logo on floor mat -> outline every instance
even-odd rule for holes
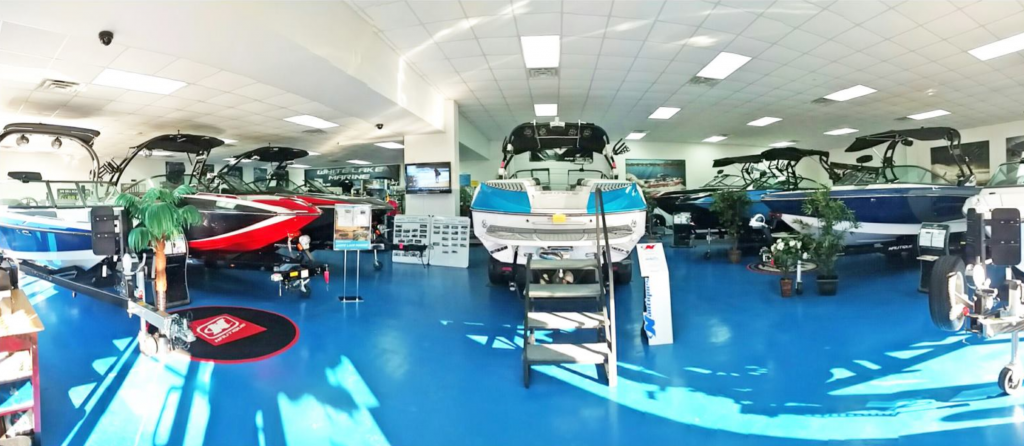
[[[222,314],[216,316],[194,321],[189,325],[193,332],[199,337],[213,345],[218,346],[235,341],[266,331],[264,327],[227,314]]]

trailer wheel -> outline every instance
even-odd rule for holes
[[[1008,395],[1013,396],[1020,394],[1023,389],[1021,385],[1022,378],[1019,369],[1013,366],[1007,365],[1000,372],[998,380],[998,384],[1001,390]]]
[[[155,337],[147,333],[140,333],[138,339],[140,352],[144,355],[148,357],[152,357],[156,355],[158,349],[158,345],[157,341]]]
[[[377,260],[375,260],[373,264],[374,270],[378,271],[382,270],[383,266],[383,264],[381,261]]]
[[[965,274],[965,264],[959,256],[943,256],[936,261],[931,272],[929,287],[929,308],[932,321],[935,326],[945,331],[959,331],[963,325],[965,317],[963,314],[951,315],[956,301],[956,296],[966,294]]]
[[[494,285],[498,285],[507,286],[509,281],[501,270],[500,264],[492,256],[488,263],[488,274],[489,282]]]
[[[614,280],[616,284],[630,284],[632,277],[632,263],[619,263],[614,266],[618,267],[613,270]]]
[[[312,291],[311,287],[307,285],[300,289],[300,297],[304,299],[308,299],[311,297]]]

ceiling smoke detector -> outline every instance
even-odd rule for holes
[[[529,79],[551,79],[558,78],[559,74],[558,68],[533,68],[528,69]]]
[[[52,92],[72,94],[77,92],[80,90],[81,84],[75,82],[52,79],[45,79],[39,89],[40,90],[48,91]]]

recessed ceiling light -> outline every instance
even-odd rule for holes
[[[796,142],[794,141],[780,141],[782,142],[778,142],[768,145],[771,147],[775,147],[777,148],[790,146],[796,144]]]
[[[525,36],[521,37],[521,41],[524,61],[527,68],[555,68],[559,66],[560,58],[560,37],[556,35],[552,36]]]
[[[299,164],[293,164],[286,166],[289,168],[307,168],[311,167],[309,165]]]
[[[364,165],[368,165],[373,163],[370,162],[361,160],[353,159],[354,160],[349,160],[346,162],[353,164]]]
[[[782,120],[781,118],[769,117],[763,117],[750,122],[746,125],[751,126],[763,127]]]
[[[283,119],[296,124],[321,129],[329,128],[338,126],[338,124],[330,122],[314,116],[308,115],[301,115]]]
[[[630,133],[624,138],[627,140],[639,140],[646,136],[647,132],[645,131],[635,131]]]
[[[544,117],[549,116],[557,116],[557,104],[535,104],[535,115]]]
[[[223,144],[228,145],[233,144],[237,142],[237,140],[230,139],[224,138],[219,138],[225,143]]]
[[[1024,33],[1023,33],[967,51],[972,55],[980,60],[985,61],[1015,52],[1024,50]]]
[[[123,71],[107,68],[94,79],[92,83],[97,85],[120,88],[158,94],[169,94],[187,85],[185,82],[153,76]]]
[[[876,92],[877,90],[861,85],[856,85],[856,86],[835,92],[824,97],[826,99],[837,101],[845,101],[870,94]]]
[[[945,110],[939,109],[931,111],[917,114],[910,115],[906,116],[911,119],[918,120],[922,120],[942,116],[952,114]]]
[[[703,142],[716,143],[724,140],[728,138],[727,136],[723,135],[716,135],[707,138],[703,140]]]
[[[858,129],[848,128],[842,128],[838,129],[832,130],[823,133],[826,135],[830,135],[835,136],[848,134],[858,132]]]
[[[400,149],[404,148],[404,145],[400,143],[394,142],[383,142],[379,143],[375,143],[374,145],[384,148],[391,149]]]
[[[680,108],[668,107],[660,107],[648,117],[651,119],[658,119],[665,120],[670,118],[680,111]]]
[[[698,77],[714,79],[724,79],[752,59],[742,55],[726,52],[722,52],[717,56],[696,75]]]

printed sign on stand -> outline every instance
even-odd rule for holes
[[[650,345],[661,345],[673,343],[673,331],[671,301],[671,293],[668,270],[662,243],[641,243],[637,245],[640,273],[644,280],[644,299],[643,328]]]
[[[335,209],[334,236],[334,250],[338,251],[359,250],[370,250],[371,240],[371,210],[369,205],[336,204]]]

